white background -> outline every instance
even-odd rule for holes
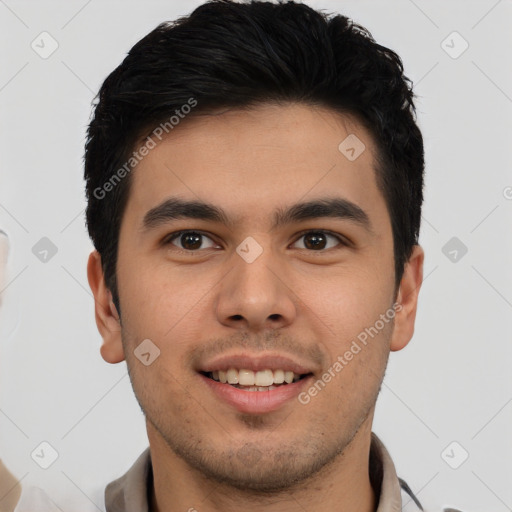
[[[378,42],[397,51],[416,87],[419,122],[426,142],[427,173],[421,242],[426,251],[425,280],[422,288],[415,337],[404,351],[392,354],[378,403],[373,429],[389,449],[400,476],[406,480],[428,511],[450,505],[468,512],[512,511],[512,314],[512,207],[511,136],[512,89],[511,42],[512,5],[510,1],[416,1],[308,1],[308,5],[348,15],[371,31]],[[199,1],[40,1],[7,0],[0,2],[0,225],[11,237],[8,284],[0,320],[0,457],[25,486],[40,486],[62,510],[103,510],[103,486],[124,472],[147,445],[142,413],[134,399],[124,363],[114,366],[106,364],[99,355],[100,338],[94,321],[93,303],[86,277],[86,260],[92,248],[84,224],[83,144],[93,98],[103,81],[136,42],[159,23],[189,13]],[[59,457],[47,471],[40,468],[29,455],[44,440],[57,450]],[[44,60],[30,46],[44,30],[58,42],[58,50]],[[57,246],[58,253],[44,264],[31,251],[40,238],[47,237]],[[469,249],[456,263],[450,260],[441,250],[455,236]],[[454,441],[459,444],[447,451],[454,466],[466,450],[470,457],[457,469],[452,469],[440,454]],[[464,43],[451,33],[456,30],[470,45],[456,60],[446,53],[442,41],[456,53]]]

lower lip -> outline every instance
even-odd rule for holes
[[[259,414],[272,412],[278,409],[291,400],[297,397],[301,391],[307,384],[311,377],[309,376],[290,384],[281,385],[272,390],[266,391],[254,391],[252,392],[237,388],[231,385],[218,382],[201,374],[199,374],[205,383],[221,399],[241,412],[251,414]]]

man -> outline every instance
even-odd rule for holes
[[[95,246],[88,263],[88,279],[94,295],[96,321],[103,340],[101,355],[110,364],[126,360],[133,388],[146,419],[149,447],[125,475],[106,487],[106,511],[280,511],[296,510],[353,512],[423,510],[405,482],[397,477],[390,454],[370,427],[390,352],[403,349],[412,337],[423,268],[423,250],[418,244],[422,199],[424,160],[422,136],[414,120],[413,94],[397,54],[375,42],[368,32],[341,15],[326,16],[303,4],[217,0],[205,4],[177,22],[160,25],[133,47],[124,61],[103,83],[88,133],[85,158],[88,230]]]

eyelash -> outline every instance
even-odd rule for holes
[[[328,235],[336,239],[342,247],[346,247],[350,246],[349,241],[340,235],[328,230],[318,229],[310,230],[312,229],[299,232],[298,236],[293,243],[295,243],[307,234],[316,233],[320,233]],[[203,236],[213,241],[211,242],[217,243],[207,234],[198,230],[182,230],[170,234],[162,240],[162,245],[170,245],[175,239],[177,239],[184,234],[191,233]],[[187,250],[174,246],[177,251],[188,254],[201,252],[201,249],[193,250]],[[316,250],[300,249],[303,250],[314,253],[324,253],[341,247],[336,247],[314,251]]]

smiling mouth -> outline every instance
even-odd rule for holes
[[[248,369],[239,369],[231,368],[226,371],[221,370],[209,372],[199,372],[203,375],[217,382],[224,384],[228,384],[236,388],[247,391],[256,391],[260,392],[272,390],[282,386],[286,386],[312,375],[311,373],[305,374],[297,374],[292,371],[288,371],[280,369],[273,370],[269,369],[257,371],[253,371]]]

